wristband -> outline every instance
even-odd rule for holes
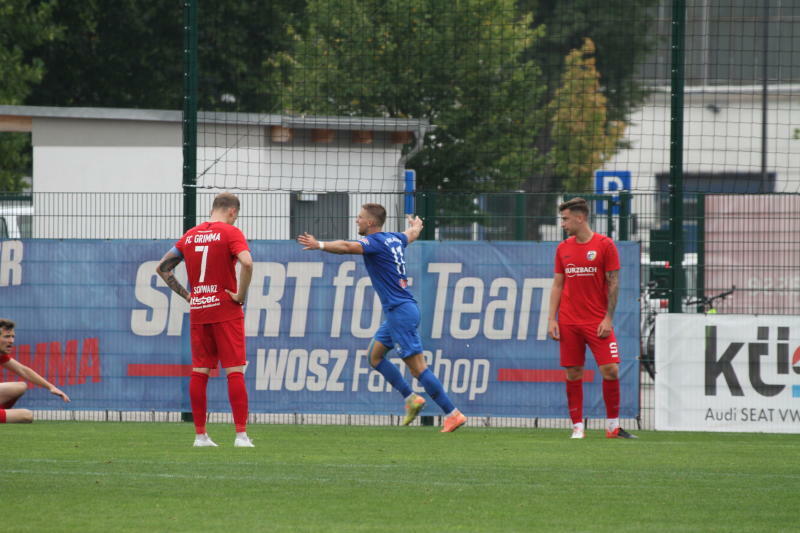
[[[318,241],[319,247],[320,250],[324,250],[325,244],[323,241]]]

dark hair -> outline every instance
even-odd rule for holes
[[[564,202],[560,204],[558,209],[559,213],[565,210],[575,213],[581,213],[588,217],[589,213],[589,208],[586,200],[580,197],[576,197]]]
[[[3,318],[0,318],[0,330],[12,330],[15,328],[15,324],[12,320]]]
[[[212,206],[212,211],[220,209],[235,208],[238,210],[240,207],[240,202],[237,196],[231,193],[225,192],[217,195],[214,199]]]
[[[362,205],[362,209],[363,209],[374,219],[378,226],[382,227],[384,225],[386,218],[386,212],[385,208],[381,205],[376,203],[367,203]]]

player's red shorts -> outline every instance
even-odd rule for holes
[[[587,344],[593,353],[598,366],[620,362],[618,345],[613,329],[609,336],[604,338],[597,337],[597,325],[559,325],[560,341],[560,363],[562,367],[585,366],[585,351]]]
[[[191,325],[192,366],[198,368],[216,368],[220,361],[223,368],[246,365],[244,325],[244,319],[240,318],[223,322],[207,324],[195,324]]]

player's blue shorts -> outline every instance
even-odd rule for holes
[[[379,328],[374,338],[389,348],[394,348],[402,359],[422,352],[422,345],[418,330],[420,319],[419,308],[415,302],[410,301],[397,306],[389,311],[385,311],[386,319]]]

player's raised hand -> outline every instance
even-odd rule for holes
[[[303,250],[311,250],[320,249],[319,243],[317,239],[312,235],[306,232],[298,236],[297,240],[300,244],[304,246]]]
[[[418,216],[409,214],[407,216],[408,228],[404,232],[408,239],[410,243],[416,240],[419,236],[423,228],[423,221]]]
[[[407,214],[407,220],[409,227],[420,230],[423,228],[423,223],[422,219],[415,215]]]
[[[56,395],[62,398],[62,400],[66,403],[71,401],[67,394],[62,391],[53,385],[49,390],[50,394]]]

